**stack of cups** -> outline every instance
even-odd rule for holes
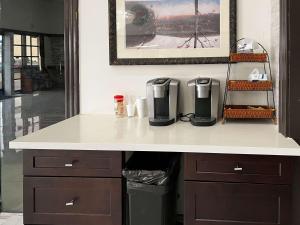
[[[136,101],[136,103],[137,113],[139,118],[143,118],[147,116],[148,109],[147,108],[147,99],[144,97],[138,97]]]
[[[144,97],[138,97],[135,102],[136,103],[132,103],[132,98],[129,98],[128,100],[128,104],[126,106],[127,113],[128,117],[134,117],[137,110],[137,114],[139,118],[143,118],[147,116],[148,112],[147,105],[147,99]]]

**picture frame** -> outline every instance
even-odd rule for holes
[[[195,4],[195,15],[187,15],[178,16],[180,23],[176,17],[164,16],[160,16],[160,18],[154,16],[156,11],[161,10],[158,14],[162,15],[164,13],[168,14],[168,10],[162,11],[161,6],[157,7],[153,6],[153,2],[157,1],[161,5],[161,0],[148,0],[152,3],[150,13],[144,10],[148,6],[147,0],[109,0],[109,58],[110,65],[163,65],[186,64],[221,64],[228,63],[230,52],[236,52],[236,0],[164,0],[162,1],[173,1],[178,3],[183,9],[188,8],[181,5],[188,1],[192,1],[189,4],[196,2],[198,6],[201,1],[211,2],[216,9],[213,13],[200,13]],[[140,13],[141,10],[147,12],[148,17],[155,21],[155,29],[152,28],[154,25],[145,27],[143,35],[136,34],[144,24],[140,18],[138,29],[129,29],[127,20],[130,14],[126,8],[131,7],[130,10]],[[207,28],[204,34],[198,31],[193,32],[196,28],[185,26],[191,18],[201,18],[200,21],[209,21],[205,23]],[[210,21],[216,21],[219,15],[220,20],[219,25]],[[149,41],[141,44],[141,39]],[[184,33],[193,33],[190,37]],[[217,6],[216,2],[219,2],[219,12]],[[196,37],[199,42],[195,44]],[[172,5],[174,11],[176,5]],[[198,36],[191,36],[197,33]],[[207,10],[211,10],[211,5]],[[200,7],[202,11],[205,9]],[[199,25],[194,27],[202,27]],[[150,31],[148,34],[144,33]]]

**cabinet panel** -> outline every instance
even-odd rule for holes
[[[289,192],[289,186],[287,185],[250,184],[200,182],[185,181],[185,225],[243,225],[247,224],[256,225],[289,225],[289,217],[288,212],[290,211],[289,204],[290,199]]]
[[[24,177],[24,224],[28,224],[75,225],[122,225],[122,184],[120,178],[59,178],[55,177],[51,178],[39,177],[41,178]]]
[[[85,151],[41,150],[25,150],[24,153],[24,176],[60,176],[69,177],[69,176],[76,177],[74,176],[83,177],[121,177],[122,163],[122,152],[89,151]]]
[[[213,181],[238,182],[263,183],[286,184],[291,183],[293,171],[293,159],[288,157],[264,156],[234,155],[203,154],[185,154],[185,180]]]
[[[279,118],[280,132],[287,136],[295,139],[299,144],[300,142],[300,90],[299,88],[300,78],[299,74],[300,66],[298,59],[300,56],[299,47],[300,49],[299,36],[300,32],[298,23],[299,19],[299,15],[300,5],[299,1],[289,0],[282,0],[280,3],[280,30],[281,28],[280,37],[280,79],[279,108],[280,106],[279,114],[280,112]]]

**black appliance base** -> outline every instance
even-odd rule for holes
[[[217,121],[216,118],[208,118],[194,117],[192,118],[191,119],[191,124],[195,126],[211,126],[215,125]]]
[[[149,124],[152,126],[168,126],[174,123],[175,123],[175,119],[149,119]]]

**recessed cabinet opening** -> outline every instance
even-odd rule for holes
[[[127,159],[123,171],[123,175],[126,185],[126,220],[128,225],[150,225],[154,224],[159,225],[168,225],[183,224],[183,197],[182,162],[182,153],[136,152],[134,153],[126,153]]]

